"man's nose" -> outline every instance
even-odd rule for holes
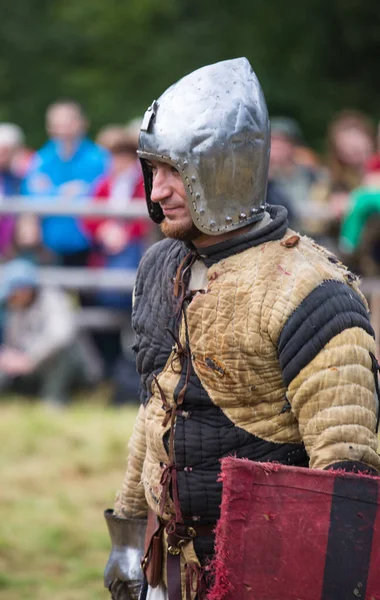
[[[167,198],[171,195],[171,189],[169,183],[169,179],[166,172],[163,170],[158,169],[153,179],[152,189],[151,194],[151,201],[157,203],[161,202]]]

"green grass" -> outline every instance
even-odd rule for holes
[[[105,508],[112,506],[117,489],[121,486],[126,465],[127,443],[131,433],[137,409],[129,408],[118,410],[104,408],[102,401],[90,398],[87,402],[80,402],[61,412],[49,412],[38,405],[16,401],[0,403],[0,600],[92,600],[109,599],[109,593],[103,589],[102,572],[111,547],[102,513]]]

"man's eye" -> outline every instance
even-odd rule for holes
[[[179,176],[179,172],[173,165],[171,168],[171,172],[176,175]]]

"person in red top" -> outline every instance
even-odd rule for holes
[[[99,145],[105,147],[111,154],[110,170],[107,176],[101,179],[95,189],[94,203],[106,203],[121,210],[133,203],[145,202],[145,193],[141,166],[136,154],[138,139],[137,135],[121,126],[108,126],[99,133],[96,140]],[[145,218],[130,221],[114,218],[98,218],[85,219],[84,226],[93,242],[93,251],[90,256],[89,267],[102,267],[108,269],[137,269],[143,253],[150,241],[149,236],[152,230],[151,223]],[[134,361],[129,356],[123,353],[121,331],[105,331],[94,334],[93,339],[102,356],[113,384],[112,404],[120,404],[128,400],[133,401],[137,396],[139,381],[135,370]],[[132,304],[132,294],[114,290],[100,290],[88,301],[92,304],[118,309],[130,312]]]
[[[109,126],[100,133],[97,139],[98,143],[108,149],[111,154],[111,165],[109,174],[100,180],[95,190],[94,197],[94,202],[106,202],[115,207],[120,208],[127,207],[129,203],[141,201],[145,196],[142,171],[138,160],[136,156],[137,140],[134,135],[120,126]],[[115,255],[125,250],[129,244],[139,242],[143,244],[150,230],[150,226],[146,219],[140,219],[132,221],[123,221],[116,219],[97,219],[86,220],[85,225],[95,244],[106,255]]]

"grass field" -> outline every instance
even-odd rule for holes
[[[59,413],[48,412],[37,405],[15,401],[0,404],[0,585],[0,600],[97,600],[110,598],[108,592],[103,589],[102,572],[109,552],[110,544],[102,513],[105,508],[112,506],[116,490],[121,486],[126,462],[126,445],[131,433],[136,412],[132,407],[119,410],[105,408],[102,401],[96,400],[85,403],[80,402]]]

